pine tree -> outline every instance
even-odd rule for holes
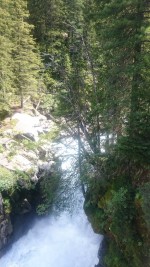
[[[20,94],[21,98],[21,107],[23,107],[23,99],[25,94],[33,95],[32,94],[37,90],[38,82],[38,75],[40,67],[40,60],[37,52],[35,43],[31,34],[31,31],[33,27],[28,23],[29,13],[27,9],[27,1],[26,1],[16,0],[18,1],[13,1],[13,10],[12,8],[14,22],[13,33],[14,48],[13,51],[14,66],[15,80],[16,92]]]
[[[13,43],[11,36],[11,33],[13,25],[11,14],[10,12],[11,8],[11,1],[8,0],[6,1],[1,0],[0,15],[0,56],[1,60],[0,67],[0,81],[1,79],[0,86],[0,98],[3,102],[4,101],[9,98],[7,94],[12,92],[14,75],[13,74],[13,67],[12,50],[14,46]]]
[[[97,18],[97,32],[102,41],[102,46],[106,63],[107,79],[107,86],[110,90],[110,94],[108,91],[108,96],[114,97],[114,103],[118,102],[117,98],[124,102],[123,105],[129,108],[131,93],[133,76],[135,76],[135,71],[138,67],[141,73],[143,66],[144,50],[138,51],[143,42],[145,29],[146,26],[144,18],[144,11],[146,8],[146,2],[140,1],[127,1],[129,2],[123,1],[119,2],[115,1],[108,1],[107,5],[104,1],[100,1],[96,3],[100,11],[100,15],[101,19]],[[135,60],[135,58],[140,58],[142,62],[140,64],[140,60]],[[105,27],[102,27],[103,23],[105,23]]]

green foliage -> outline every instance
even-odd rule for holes
[[[150,182],[149,182],[147,183],[146,183],[142,186],[141,186],[139,190],[140,192],[141,202],[142,210],[144,214],[144,218],[147,225],[147,228],[150,229],[150,211],[149,213],[150,209]]]
[[[34,186],[33,184],[32,186],[31,178],[33,174],[34,176],[34,172],[32,168],[29,170],[27,171],[29,172],[19,171],[21,170],[16,170],[15,169],[14,174],[16,178],[16,185],[15,190],[19,189],[18,190],[22,189],[21,190],[25,189],[30,190],[35,187]]]
[[[39,57],[36,51],[35,44],[35,43],[31,34],[31,32],[32,26],[27,22],[28,16],[29,18],[29,13],[27,9],[27,5],[26,1],[24,2],[17,0],[18,1],[14,3],[13,8],[14,26],[13,31],[15,31],[15,36],[14,40],[15,44],[14,55],[14,70],[16,78],[15,79],[15,83],[17,88],[17,92],[21,95],[21,105],[23,105],[23,97],[28,91],[28,94],[32,95],[32,91],[33,92],[37,89],[38,83],[38,74],[40,66],[40,62]]]
[[[14,187],[16,179],[13,172],[8,170],[9,169],[3,168],[5,167],[0,167],[0,192],[5,191],[3,190],[7,191]]]
[[[43,94],[42,97],[40,104],[40,110],[44,111],[45,114],[49,114],[52,110],[56,108],[56,105],[55,100],[53,95],[49,94]],[[44,83],[47,84],[47,81]],[[49,75],[48,77],[50,78]]]
[[[122,214],[120,214],[122,218],[122,215],[123,215],[125,210],[127,207],[127,192],[128,192],[127,188],[125,188],[121,187],[117,192],[115,191],[112,192],[112,195],[110,200],[108,201],[107,206],[107,210],[108,214],[110,214],[115,217],[116,217],[117,212],[122,213]],[[122,219],[121,217],[120,219]]]
[[[111,267],[124,267],[128,266],[128,267],[132,266],[132,264],[131,266],[129,262],[129,266],[126,260],[124,259],[123,255],[118,247],[117,247],[115,242],[110,240],[109,244],[109,248],[106,257],[105,255],[105,260],[106,266]]]
[[[134,204],[134,193],[131,189],[131,186],[127,185],[129,186],[117,188],[115,190],[110,187],[105,188],[105,194],[103,188],[99,192],[99,196],[97,202],[93,205],[92,201],[93,197],[92,195],[96,189],[93,187],[89,192],[91,195],[91,199],[86,199],[85,205],[84,207],[89,219],[92,224],[93,228],[96,232],[106,234],[112,238],[109,241],[109,247],[106,256],[105,260],[106,266],[116,266],[120,267],[125,266],[142,266],[142,261],[143,257],[147,255],[147,249],[140,250],[144,246],[143,239],[144,231],[141,236],[140,236],[136,229],[135,217],[137,216],[136,211]],[[145,237],[146,239],[147,233]]]
[[[88,187],[85,205],[85,210],[93,227],[96,232],[104,233],[111,237],[108,250],[105,258],[106,266],[122,267],[123,266],[132,266],[141,267],[143,264],[143,258],[147,258],[146,262],[148,262],[149,253],[148,249],[149,245],[149,224],[150,220],[149,215],[149,192],[150,194],[149,182],[144,183],[143,179],[147,180],[149,176],[149,169],[145,161],[145,165],[137,165],[136,160],[128,165],[129,161],[127,157],[128,154],[123,153],[119,144],[119,149],[117,148],[106,162],[104,170],[104,176],[107,181],[104,188],[100,178],[96,182],[91,180]],[[142,184],[138,187],[132,186],[139,183]]]
[[[0,99],[7,103],[11,102],[10,93],[14,94],[15,93],[21,95],[21,105],[23,105],[23,98],[25,94],[34,95],[34,93],[37,89],[38,83],[39,70],[41,65],[39,56],[36,50],[36,45],[31,34],[32,26],[28,24],[29,13],[27,9],[27,1],[23,1],[19,0],[15,1],[4,1],[2,0],[1,3],[0,13],[1,17],[0,24],[1,28],[0,47],[0,55],[1,59],[0,72],[1,85],[0,86]],[[5,108],[3,112],[4,113],[6,108]]]
[[[4,208],[5,214],[10,214],[11,212],[11,207],[10,200],[8,198],[4,198],[3,201]]]
[[[119,242],[115,242],[115,240],[109,240],[109,244],[107,253],[104,260],[106,264],[106,266],[111,267],[119,267],[126,266],[130,267],[134,266],[139,267],[137,266],[142,266],[142,260],[141,249],[143,245],[142,242],[138,242],[138,238],[137,240],[130,239],[129,241],[129,236],[126,236],[126,243],[122,244],[124,245],[120,247],[121,244],[118,243],[122,241],[120,240],[117,241]]]
[[[57,168],[58,168],[57,163],[55,167],[55,172],[54,172],[51,174],[45,174],[44,178],[41,180],[40,185],[40,191],[41,199],[40,203],[37,207],[36,211],[38,215],[41,215],[48,214],[51,208],[55,198],[58,187],[60,180],[60,174]]]
[[[0,42],[0,56],[1,60],[0,67],[0,81],[1,79],[0,88],[0,102],[2,99],[4,107],[4,102],[8,101],[8,95],[9,91],[13,91],[13,84],[14,78],[13,69],[13,65],[12,52],[14,47],[11,32],[13,26],[11,12],[11,1],[7,1],[1,0],[0,15]],[[6,108],[8,104],[5,104]],[[5,112],[5,107],[4,110]]]
[[[0,120],[2,120],[6,118],[6,116],[7,118],[10,113],[10,108],[8,104],[4,101],[1,101],[1,96],[0,99]]]
[[[50,207],[49,204],[44,204],[46,203],[42,204],[39,204],[37,207],[36,211],[39,216],[41,216],[47,214],[48,211]]]
[[[94,231],[97,233],[106,234],[107,224],[107,215],[104,211],[104,210],[99,208],[99,209],[95,207],[89,202],[85,202],[84,207],[84,209],[92,226]]]
[[[5,150],[2,144],[0,144],[0,153],[3,153]]]
[[[19,188],[18,181],[21,183],[22,180],[22,187],[29,189],[31,188],[30,174],[27,174],[26,172],[18,170],[12,171],[9,170],[3,167],[0,167],[0,192],[2,192],[4,191],[8,193],[8,191],[10,195],[14,193],[13,192]]]
[[[39,144],[36,142],[28,139],[24,139],[23,138],[22,143],[25,148],[25,149],[30,150],[32,151],[33,149],[33,151],[36,150]]]

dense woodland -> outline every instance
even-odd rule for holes
[[[78,164],[83,192],[85,196],[85,210],[95,230],[106,235],[108,239],[108,248],[105,258],[106,267],[150,267],[149,241],[150,237],[150,99],[150,43],[149,39],[150,33],[149,21],[150,5],[149,0],[13,0],[0,0],[0,55],[1,59],[0,72],[0,113],[1,119],[11,112],[12,107],[19,96],[21,108],[25,99],[30,96],[34,105],[40,109],[45,109],[61,126],[64,131],[78,140]]]

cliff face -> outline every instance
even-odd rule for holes
[[[103,177],[101,176],[92,177],[89,181],[87,188],[84,209],[92,225],[95,232],[106,235],[109,239],[107,252],[105,256],[105,263],[107,267],[150,267],[150,212],[149,214],[150,206],[150,179],[149,158],[144,153],[144,161],[140,158],[142,157],[134,158],[129,157],[128,152],[117,149],[112,152],[112,153],[103,164]]]
[[[13,233],[16,215],[19,216],[25,215],[29,213],[33,213],[37,212],[39,215],[47,213],[50,208],[51,207],[55,191],[57,190],[57,186],[59,182],[59,179],[56,166],[53,162],[53,174],[52,171],[52,167],[48,170],[40,168],[37,174],[38,181],[32,181],[29,176],[24,178],[21,176],[17,178],[16,183],[14,183],[13,187],[8,188],[1,191],[0,196],[0,250],[4,248],[9,242]],[[45,192],[44,188],[46,184],[50,194],[50,198],[45,197]],[[25,173],[21,172],[20,174],[22,175]]]
[[[129,186],[125,185],[115,190],[111,186],[104,189],[103,187],[99,188],[98,194],[94,193],[92,187],[92,191],[89,190],[86,195],[85,206],[85,211],[96,233],[104,234],[108,239],[108,245],[104,260],[107,267],[133,267],[150,267],[150,253],[149,249],[150,241],[150,224],[148,208],[149,208],[149,189],[150,183],[148,182],[145,186],[141,186],[141,191],[137,188],[133,190]]]
[[[8,243],[13,232],[14,215],[20,215],[36,211],[39,215],[47,213],[52,204],[55,193],[60,179],[59,164],[58,160],[55,157],[52,152],[51,143],[51,139],[57,131],[53,123],[44,116],[36,112],[36,116],[30,111],[31,115],[24,113],[16,113],[11,117],[2,122],[2,126],[0,132],[0,251]]]
[[[3,203],[3,199],[1,193],[0,196],[0,249],[2,249],[8,242],[9,238],[13,231],[13,228],[10,217],[9,215],[5,213]]]

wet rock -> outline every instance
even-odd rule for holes
[[[95,267],[105,267],[104,260],[104,258],[106,254],[108,245],[108,241],[105,235],[101,243],[98,253],[99,262],[96,266],[95,264]]]
[[[55,164],[55,162],[53,161],[45,162],[39,161],[38,164],[39,170],[37,174],[37,175],[39,179],[43,177],[53,173],[55,171],[53,167]]]
[[[30,178],[31,182],[33,182],[35,185],[37,183],[39,179],[38,180],[37,174],[34,174],[31,178],[31,180]]]
[[[45,159],[47,155],[47,152],[44,148],[40,147],[39,150],[39,158],[41,159]]]
[[[0,217],[3,213],[3,201],[1,193],[0,196]]]
[[[21,213],[22,214],[28,213],[31,212],[32,208],[31,204],[29,203],[28,199],[25,198],[22,203],[21,206],[22,206]]]
[[[10,216],[6,214],[5,213],[3,205],[3,199],[1,193],[0,195],[0,249],[4,247],[8,242],[9,238],[13,231],[13,228],[11,223]]]
[[[34,141],[34,142],[38,140],[38,134],[33,132],[32,133],[30,132],[31,133],[26,132],[28,133],[24,133],[22,134],[20,133],[15,135],[14,137],[15,139],[20,141],[25,139],[29,140]]]

